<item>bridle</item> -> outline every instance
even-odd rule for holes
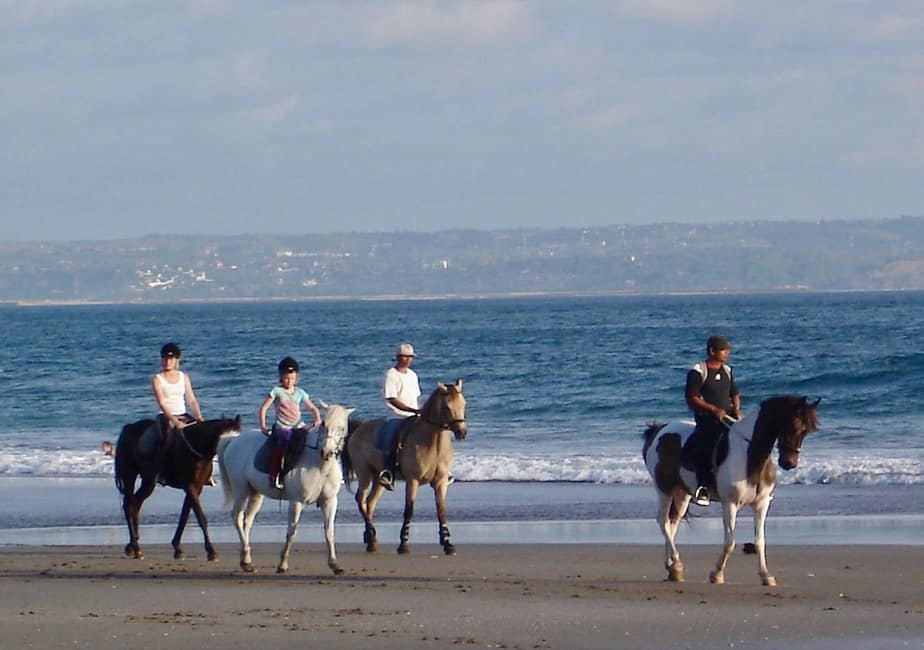
[[[466,418],[455,418],[444,396],[440,397],[439,417],[437,421],[431,419],[428,413],[421,416],[423,420],[432,426],[441,429],[449,429],[453,431],[458,431],[459,426],[466,423]]]

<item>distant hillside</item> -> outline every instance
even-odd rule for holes
[[[732,223],[701,225],[666,223],[656,225],[490,231],[450,230],[433,233],[352,233],[292,236],[271,235],[170,237],[152,236],[137,239],[93,242],[0,244],[0,301],[129,301],[393,296],[498,295],[517,293],[589,293],[742,292],[784,290],[875,290],[924,289],[924,217],[906,217],[884,220],[854,221]]]

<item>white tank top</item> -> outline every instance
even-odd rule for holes
[[[181,371],[179,373],[179,381],[175,383],[170,383],[163,377],[163,373],[158,373],[156,376],[163,390],[165,404],[171,415],[181,415],[186,413],[185,392],[185,374]]]

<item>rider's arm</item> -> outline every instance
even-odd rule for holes
[[[311,429],[318,427],[321,423],[321,417],[320,413],[318,409],[308,397],[306,396],[304,400],[303,399],[303,404],[308,410],[312,412],[314,419]]]
[[[396,408],[402,411],[412,414],[420,414],[420,410],[414,407],[405,404],[399,400],[395,397],[389,397],[386,401]]]
[[[191,414],[200,422],[204,420],[198,401],[192,387],[188,374],[184,373],[185,383],[185,396],[188,408]]]
[[[265,434],[269,434],[270,430],[267,426],[266,421],[266,416],[269,408],[274,401],[274,397],[270,393],[266,398],[259,408],[258,415],[259,422],[261,431]]]

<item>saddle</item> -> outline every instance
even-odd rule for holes
[[[285,452],[280,470],[280,477],[285,475],[298,461],[307,446],[313,448],[317,448],[317,432],[310,433],[314,439],[312,447],[308,442],[309,431],[303,428],[293,429],[293,434]],[[276,443],[271,435],[260,447],[254,457],[254,466],[258,471],[269,474],[271,470],[271,465]]]
[[[375,428],[374,441],[375,446],[383,452],[391,451],[395,460],[395,466],[399,469],[399,454],[403,446],[406,434],[411,423],[417,419],[416,417],[411,417],[401,420],[396,419],[388,420],[384,420]]]
[[[698,425],[694,431],[687,439],[681,451],[681,466],[690,471],[696,472],[698,468],[707,469],[711,479],[710,483],[714,484],[716,468],[724,461],[728,454],[728,428],[721,423],[717,423],[714,427]]]

